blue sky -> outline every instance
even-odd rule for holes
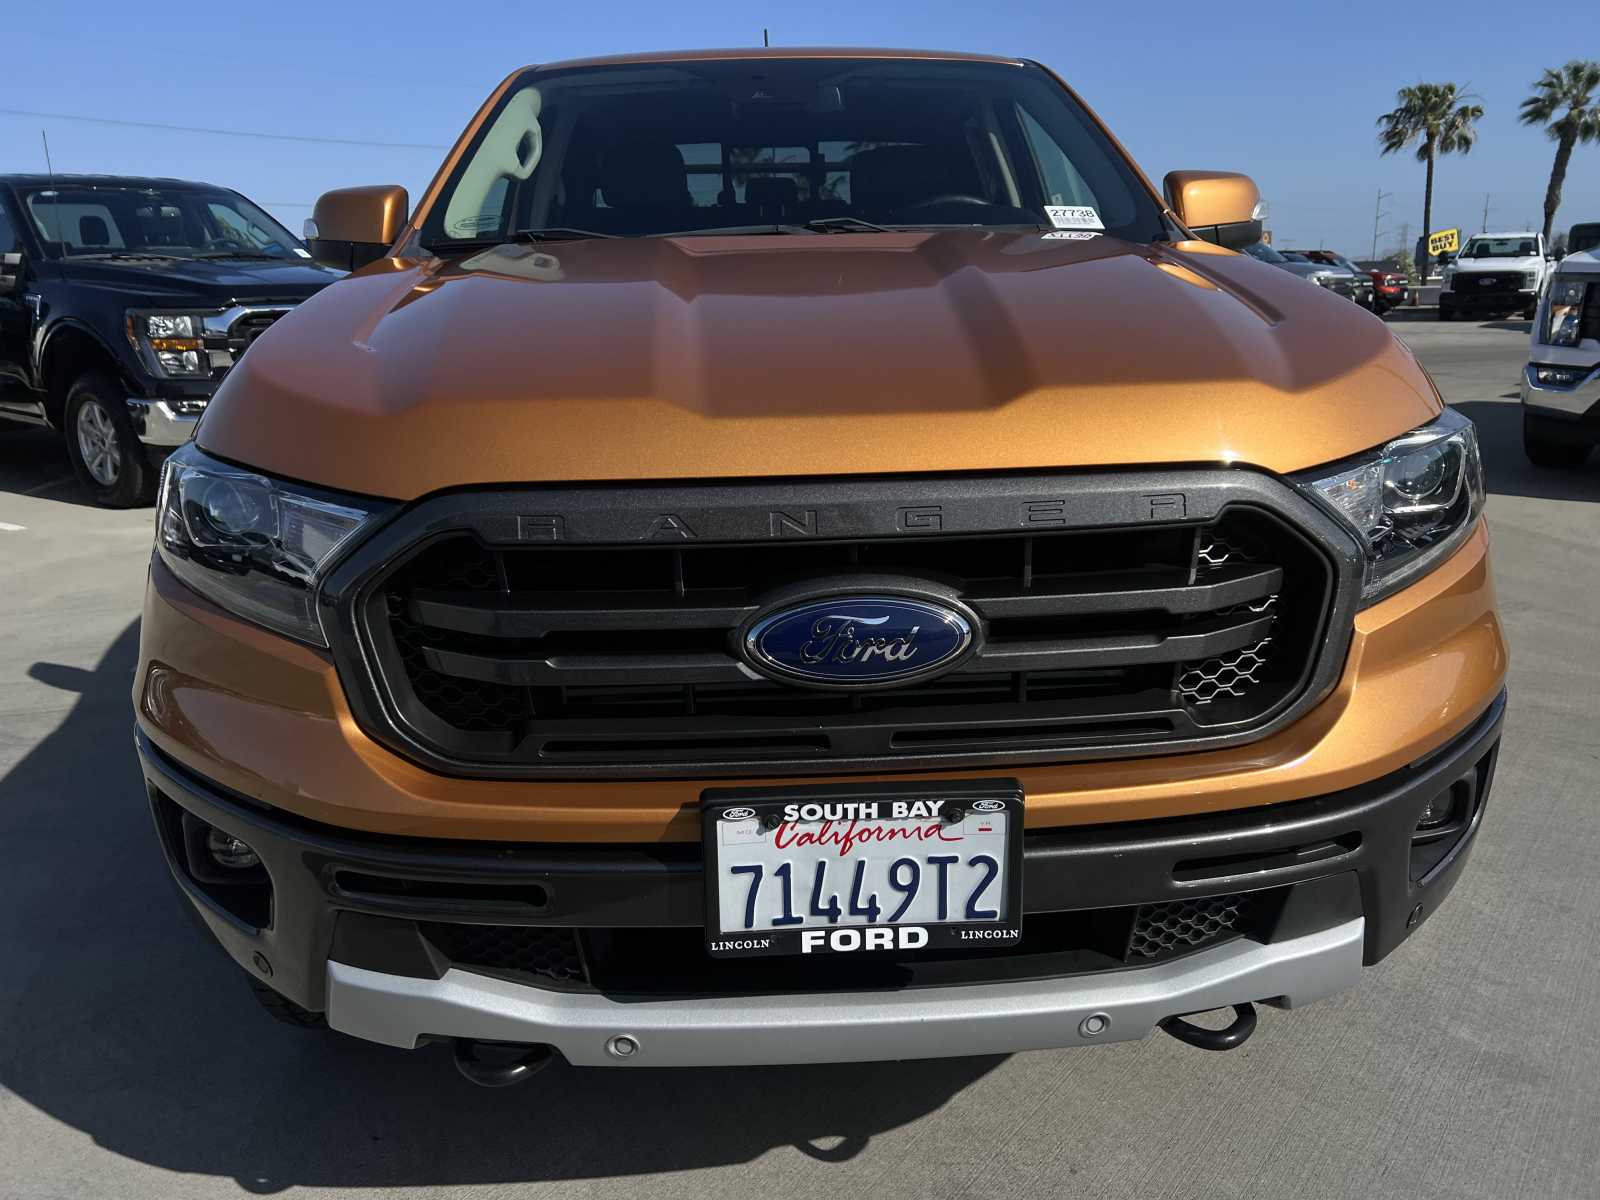
[[[1025,55],[1054,66],[1099,111],[1152,178],[1174,168],[1238,169],[1255,175],[1271,205],[1278,245],[1323,244],[1360,258],[1371,250],[1375,195],[1389,191],[1379,244],[1397,245],[1402,222],[1420,228],[1424,171],[1410,156],[1378,157],[1373,125],[1400,85],[1428,78],[1468,84],[1488,109],[1473,153],[1440,161],[1433,225],[1478,230],[1487,193],[1490,228],[1538,227],[1554,145],[1516,122],[1517,105],[1541,70],[1583,54],[1600,57],[1600,39],[1579,40],[1572,6],[1518,12],[1500,3],[1257,3],[1232,6],[928,0],[919,4],[824,0],[788,4],[617,0],[589,5],[468,7],[438,0],[286,0],[203,10],[75,0],[70,4],[8,4],[2,35],[9,79],[0,106],[79,116],[425,147],[352,146],[174,132],[0,113],[0,170],[42,170],[41,127],[47,130],[56,170],[161,174],[226,183],[263,203],[296,231],[320,191],[360,183],[399,182],[418,194],[466,120],[505,73],[528,62],[629,50],[757,44],[768,26],[774,45],[837,44],[923,46]],[[1556,228],[1600,217],[1600,145],[1576,150]]]

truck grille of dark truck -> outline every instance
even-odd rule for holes
[[[1509,292],[1514,293],[1527,286],[1523,272],[1469,272],[1456,274],[1453,290],[1467,298],[1477,295],[1496,295]]]
[[[1332,556],[1283,514],[1238,503],[1213,520],[1112,528],[1000,529],[980,535],[898,536],[665,545],[496,545],[474,530],[439,531],[384,562],[348,611],[370,654],[342,657],[359,714],[387,713],[381,735],[455,773],[723,774],[1030,761],[1152,752],[1254,737],[1332,678],[1314,678],[1333,638],[1339,658],[1344,645],[1331,614],[1349,596]],[[808,580],[919,578],[953,586],[983,624],[980,648],[955,670],[930,680],[874,691],[817,690],[768,680],[741,662],[735,636],[772,589]]]
[[[290,311],[290,306],[248,309],[232,320],[225,333],[207,330],[203,344],[212,361],[212,378],[222,378],[265,331]]]

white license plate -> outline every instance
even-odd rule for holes
[[[1021,936],[1022,796],[1014,784],[983,782],[707,793],[703,803],[707,876],[707,949],[714,956],[978,949],[1015,944]]]

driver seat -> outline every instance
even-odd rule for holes
[[[922,145],[895,145],[878,147],[858,152],[849,158],[851,204],[858,216],[875,220],[892,219],[906,206],[947,194],[971,191],[971,185],[959,179],[948,154],[934,147]]]

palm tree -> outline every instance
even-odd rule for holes
[[[1600,62],[1575,60],[1558,69],[1546,69],[1533,86],[1535,92],[1521,103],[1520,121],[1527,125],[1545,124],[1547,135],[1558,144],[1544,203],[1544,238],[1548,244],[1571,154],[1575,144],[1600,141]]]
[[[1444,154],[1469,152],[1478,136],[1473,123],[1483,116],[1483,106],[1468,101],[1476,99],[1453,83],[1421,83],[1399,89],[1395,108],[1377,119],[1382,155],[1395,153],[1417,141],[1416,158],[1427,165],[1422,234],[1424,244],[1431,231],[1431,211],[1436,156]],[[1418,264],[1422,275],[1426,277],[1426,262]]]

